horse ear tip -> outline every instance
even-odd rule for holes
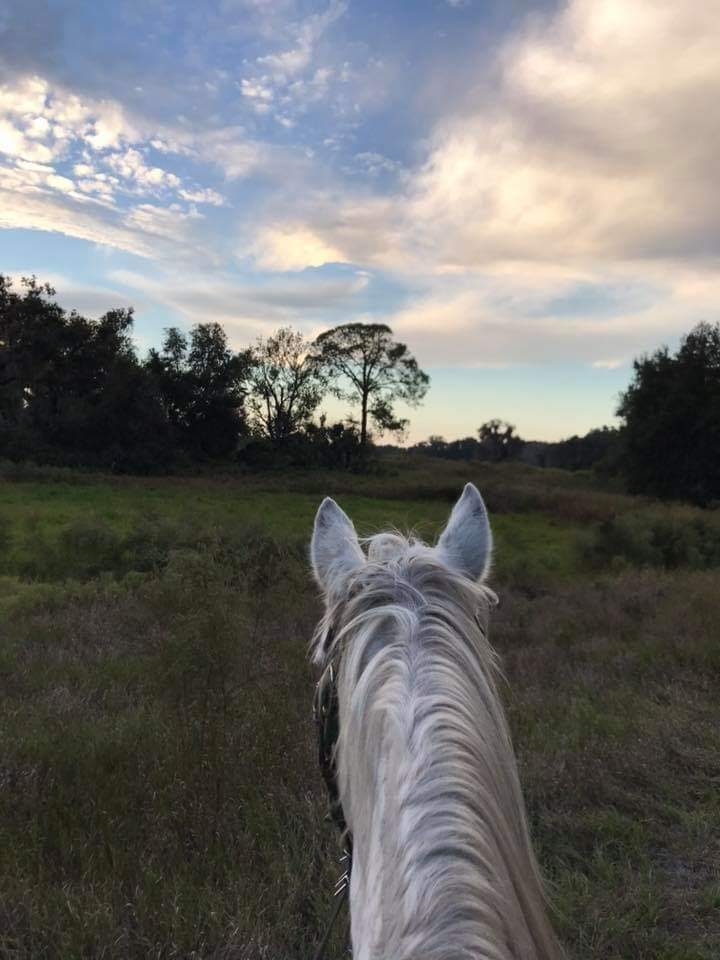
[[[475,484],[468,482],[465,486],[459,502],[464,510],[470,510],[474,517],[487,519],[487,508],[484,499]]]
[[[475,501],[481,503],[483,503],[482,497],[476,485],[471,482],[467,482],[463,490],[462,498]]]
[[[322,501],[317,511],[316,520],[323,523],[330,521],[333,516],[337,517],[342,515],[343,512],[333,498],[326,496]]]

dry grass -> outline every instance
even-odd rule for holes
[[[720,610],[715,573],[652,574],[635,572],[593,583],[568,586],[537,597],[507,596],[495,624],[494,639],[504,656],[509,682],[509,707],[525,786],[544,863],[552,880],[560,927],[574,957],[711,958],[720,951],[720,914],[715,910],[720,872],[720,767],[717,691],[720,687],[720,648],[715,633]]]
[[[177,516],[157,532],[128,528],[118,535],[92,525],[46,542],[59,551],[47,560],[48,582],[31,582],[0,627],[0,958],[308,958],[330,912],[336,836],[326,823],[310,713],[312,677],[305,658],[306,644],[319,611],[300,540],[274,539],[256,527],[236,524],[204,533]],[[720,772],[717,692],[720,685],[720,598],[715,570],[635,570],[631,557],[598,574],[598,555],[580,576],[554,578],[531,561],[498,567],[500,602],[492,635],[502,654],[508,679],[506,696],[536,840],[551,886],[558,925],[571,957],[605,960],[709,960],[720,955]],[[119,549],[110,573],[100,574],[93,558]],[[513,547],[532,554],[544,529],[540,527]],[[61,582],[63,555],[75,579]],[[340,936],[328,956],[345,956]],[[196,503],[196,488],[189,484],[188,504]],[[505,537],[523,530],[518,518]]]

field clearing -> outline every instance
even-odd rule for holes
[[[713,530],[714,516],[682,507],[665,508],[594,488],[587,478],[524,470],[506,471],[440,464],[433,482],[427,464],[376,477],[296,475],[257,477],[117,481],[91,477],[22,479],[0,483],[0,522],[4,555],[0,588],[0,957],[308,959],[331,910],[337,837],[323,819],[325,801],[316,762],[310,710],[313,677],[305,653],[320,607],[306,566],[306,544],[320,495],[333,492],[364,534],[389,524],[434,536],[465,479],[478,480],[490,503],[498,553],[492,582],[502,601],[490,628],[508,679],[505,694],[537,847],[550,884],[556,922],[570,957],[610,960],[710,960],[720,955],[720,663],[718,570],[710,553],[696,554],[698,530]],[[637,563],[636,538],[646,544],[651,562]],[[327,956],[345,956],[340,935]],[[685,552],[677,530],[692,529]]]
[[[0,605],[6,605],[37,587],[38,582],[55,582],[117,572],[123,540],[132,540],[154,531],[161,539],[199,539],[235,528],[241,537],[243,529],[254,528],[280,540],[295,543],[307,541],[320,498],[314,493],[268,491],[240,482],[217,483],[194,481],[188,484],[126,480],[122,483],[0,483],[0,530],[6,550],[0,565]],[[573,575],[578,569],[578,524],[553,518],[537,511],[523,514],[498,514],[493,521],[499,571],[507,574],[531,563],[537,574],[563,578]],[[361,537],[389,527],[412,533],[429,542],[436,536],[447,518],[448,506],[444,499],[386,499],[347,493],[339,496],[345,509],[352,515]],[[89,567],[83,561],[94,548],[97,562]],[[128,556],[124,572],[137,568]],[[106,557],[102,557],[102,537],[107,541]]]
[[[110,486],[100,484],[70,485],[24,484],[0,484],[0,514],[6,527],[9,523],[30,532],[57,531],[78,519],[90,517],[103,521],[120,533],[127,533],[135,526],[149,517],[188,521],[204,527],[221,524],[260,524],[270,535],[282,538],[306,537],[319,502],[318,494],[256,490],[242,485],[191,485],[187,490],[178,485],[151,484],[128,481],[124,485]],[[392,526],[402,530],[414,530],[422,537],[434,537],[447,518],[447,503],[443,500],[375,498],[353,493],[339,495],[347,510],[352,511],[359,533],[363,535]],[[503,516],[499,518],[499,529],[511,529]],[[542,525],[543,515],[537,513],[530,522]],[[544,525],[548,528],[558,525],[551,522]]]

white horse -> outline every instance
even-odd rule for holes
[[[497,659],[486,638],[489,613],[497,598],[483,583],[491,563],[492,537],[485,506],[477,489],[468,483],[435,547],[388,532],[369,538],[365,555],[349,517],[328,497],[317,511],[311,549],[314,574],[325,595],[326,611],[313,640],[313,659],[323,667],[332,662],[337,668],[339,731],[335,758],[339,796],[354,848],[350,893],[351,937],[355,960],[553,960],[562,955],[546,915],[546,904],[530,840],[514,754],[496,683]]]

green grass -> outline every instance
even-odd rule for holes
[[[103,573],[124,574],[131,570],[146,571],[153,549],[160,555],[179,542],[187,546],[219,532],[254,526],[284,541],[307,539],[320,498],[314,493],[261,491],[238,483],[190,482],[185,486],[176,482],[126,481],[118,484],[88,483],[78,484],[0,483],[0,535],[6,556],[0,564],[0,609],[30,594],[29,582],[56,582],[67,578],[85,580]],[[498,570],[509,578],[535,573],[539,577],[574,575],[579,569],[579,525],[538,513],[500,514],[494,519]],[[348,493],[337,496],[343,507],[351,515],[361,536],[392,527],[432,541],[448,517],[448,505],[443,499],[415,500],[382,499]]]
[[[0,958],[177,958],[308,959],[330,913],[338,839],[324,819],[325,799],[317,767],[310,709],[313,679],[305,649],[321,608],[307,570],[306,543],[320,495],[333,492],[364,534],[391,525],[434,537],[462,485],[461,465],[441,466],[434,481],[423,464],[368,478],[312,475],[114,481],[82,476],[0,483],[0,540],[4,553],[0,587]],[[666,547],[699,513],[671,507],[658,527],[658,507],[594,488],[589,479],[522,469],[484,472],[497,548],[493,584],[502,599],[491,628],[508,680],[504,691],[536,843],[549,882],[556,924],[572,958],[614,960],[710,960],[720,955],[720,812],[717,692],[720,687],[720,599],[716,569],[696,569],[674,545],[675,569],[668,573]],[[649,533],[654,553],[637,555],[624,515]],[[345,956],[341,929],[327,956]]]

